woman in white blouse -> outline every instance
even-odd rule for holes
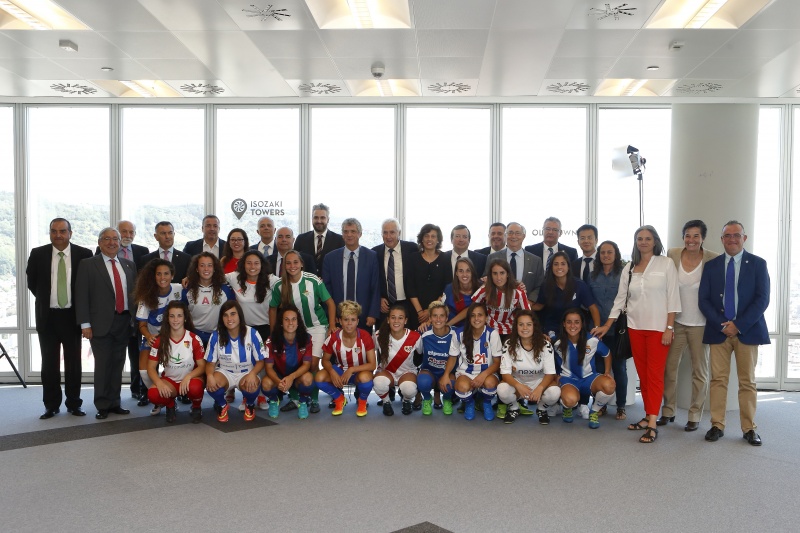
[[[657,421],[657,425],[664,425],[675,420],[678,369],[685,348],[688,346],[692,364],[692,394],[685,431],[696,431],[699,425],[708,389],[708,347],[702,343],[704,328],[706,321],[698,306],[698,292],[704,264],[719,254],[703,249],[703,243],[707,233],[707,225],[701,220],[691,220],[684,224],[683,231],[684,248],[670,248],[667,255],[676,265],[681,308],[681,312],[676,315],[675,322],[674,339],[668,354],[664,380],[664,400],[661,417]]]
[[[661,255],[665,249],[654,227],[648,225],[638,228],[634,235],[635,243],[632,253],[632,260],[622,270],[618,293],[606,324],[596,330],[596,335],[601,338],[624,310],[627,299],[628,329],[633,356],[640,382],[640,386],[646,415],[641,421],[628,425],[629,430],[646,430],[638,441],[642,443],[653,443],[657,437],[656,423],[664,387],[664,373],[669,347],[673,341],[675,316],[681,309],[675,264],[667,257]]]

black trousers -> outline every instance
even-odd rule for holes
[[[137,394],[147,393],[143,384],[139,370],[139,359],[141,338],[141,334],[137,331],[130,337],[127,348],[130,371],[130,392]]]
[[[53,410],[60,408],[62,400],[60,360],[63,347],[65,394],[66,398],[65,405],[68,409],[79,408],[82,404],[80,394],[82,367],[81,358],[81,329],[76,324],[74,309],[50,309],[46,326],[43,331],[37,331],[40,345],[41,357],[41,377],[43,388],[43,402],[46,409]]]
[[[94,405],[99,410],[109,410],[120,406],[120,399],[123,369],[127,355],[127,349],[131,334],[131,315],[127,312],[121,314],[115,314],[111,328],[105,336],[93,336],[90,342],[95,359],[94,386]]]

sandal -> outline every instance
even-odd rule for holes
[[[616,419],[619,420],[625,420],[626,418],[626,413],[625,408],[619,407],[618,406],[616,413]]]
[[[607,413],[607,406],[605,405],[603,406],[602,406],[598,412],[598,416],[601,417],[606,415]]]
[[[631,431],[640,430],[644,430],[648,428],[648,421],[647,417],[645,417],[638,422],[630,424],[627,427],[628,430],[633,430]]]
[[[648,426],[645,430],[645,432],[639,439],[639,443],[652,443],[656,441],[658,435],[658,431],[656,428]]]

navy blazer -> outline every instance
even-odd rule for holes
[[[472,250],[468,250],[468,257],[472,262],[475,267],[475,271],[476,275],[480,278],[485,270],[487,262],[487,256],[481,253]],[[443,253],[445,260],[452,263],[452,255],[453,251],[451,250]]]
[[[408,290],[412,282],[411,277],[412,272],[411,265],[411,258],[420,251],[417,244],[409,241],[402,241],[401,239],[400,244],[401,253],[403,264],[403,278],[404,290],[406,293],[406,299],[408,299]],[[388,284],[385,269],[385,254],[386,248],[385,244],[381,244],[372,248],[377,255],[378,262],[380,295],[383,298],[388,299]],[[399,260],[396,257],[395,261]]]
[[[191,257],[200,254],[203,250],[203,238],[196,240],[187,242],[184,247],[183,252],[187,254]],[[226,241],[220,238],[218,243],[219,249],[219,257],[221,258],[224,252]]]
[[[192,256],[173,247],[173,250],[170,261],[173,265],[175,269],[175,273],[173,277],[173,283],[180,283],[187,275]],[[154,259],[160,258],[160,247],[158,249],[143,256],[136,262],[137,268],[140,271],[146,264]]]
[[[316,252],[315,233],[314,230],[297,235],[294,245],[294,249],[308,254],[312,257],[316,257]],[[323,245],[322,254],[323,260],[325,255],[335,250],[346,246],[341,235],[328,229]],[[322,272],[323,262],[322,260],[316,264],[317,272]]]
[[[733,322],[739,330],[739,341],[748,345],[770,344],[770,340],[764,314],[769,304],[770,296],[770,281],[766,263],[763,259],[744,250],[741,261],[737,288],[738,302],[737,315]],[[721,323],[728,322],[724,315],[724,302],[726,255],[722,254],[708,261],[703,269],[699,291],[699,307],[706,319],[703,341],[706,344],[722,344],[726,339]]]
[[[316,268],[314,257],[304,252],[295,249],[300,255],[303,262],[303,271],[316,275],[318,275],[318,271]],[[279,276],[277,269],[277,260],[278,252],[277,249],[267,258],[268,259],[275,274]]]
[[[540,258],[544,264],[546,262],[544,252],[546,248],[543,241],[536,244],[524,247],[524,250]],[[576,249],[558,242],[558,251],[566,252],[570,263],[578,259],[578,254]]]
[[[360,246],[357,270],[356,295],[356,300],[362,307],[362,314],[359,321],[365,321],[367,317],[372,317],[377,321],[380,315],[380,299],[378,258],[375,252],[363,246]],[[345,290],[343,272],[343,261],[345,248],[343,247],[326,254],[323,261],[322,278],[336,305],[345,300]]]

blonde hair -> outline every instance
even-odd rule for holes
[[[437,308],[444,308],[446,316],[447,315],[449,314],[449,310],[447,308],[446,304],[439,300],[433,300],[429,305],[427,309],[430,315],[431,313],[432,315],[433,310]]]
[[[345,300],[339,303],[337,307],[337,314],[339,318],[344,317],[344,315],[354,315],[357,317],[361,316],[362,309],[361,305],[354,301]]]

